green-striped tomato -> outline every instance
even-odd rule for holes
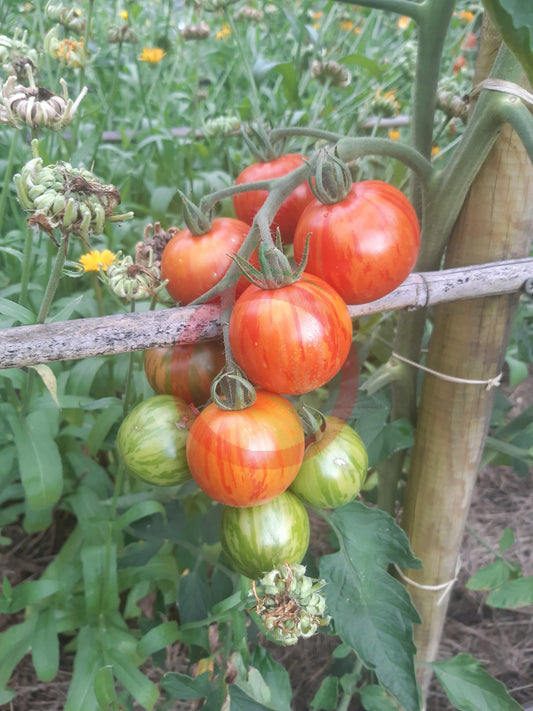
[[[338,418],[330,416],[325,419],[325,428],[315,433],[315,439],[306,449],[303,462],[298,474],[289,489],[307,504],[323,508],[334,508],[348,503],[354,499],[360,491],[366,477],[368,466],[368,457],[366,449],[361,439],[354,429]]]
[[[300,562],[307,551],[310,534],[309,518],[304,506],[294,495],[287,491],[266,503],[261,505],[245,508],[224,507],[220,527],[220,539],[224,553],[236,571],[252,579],[260,578],[264,574],[285,563],[292,565]]]
[[[221,339],[214,339],[206,341],[199,341],[193,344],[178,344],[167,347],[159,347],[145,351],[144,366],[147,379],[154,391],[159,394],[171,394],[199,407],[205,404],[210,396],[211,382],[224,366],[225,362],[224,347]]]
[[[242,410],[224,410],[212,402],[198,416],[191,427],[187,443],[187,457],[192,476],[200,488],[215,501],[234,507],[254,506],[272,499],[288,488],[296,475],[302,462],[305,444],[301,421],[293,405],[280,395],[258,390],[254,404]]]
[[[117,447],[120,458],[129,471],[147,483],[163,486],[169,486],[179,484],[191,478],[186,456],[186,444],[188,437],[188,429],[196,414],[184,401],[171,395],[157,395],[138,404],[123,421],[117,434]]]

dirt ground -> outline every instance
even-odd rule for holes
[[[461,652],[469,653],[486,664],[486,670],[504,683],[511,695],[528,711],[533,711],[533,606],[513,611],[492,609],[485,605],[486,593],[466,590],[465,583],[476,570],[494,559],[481,540],[496,549],[505,527],[512,527],[516,541],[507,553],[510,558],[522,564],[524,575],[533,575],[533,529],[531,476],[521,480],[508,467],[488,467],[479,474],[462,547],[460,573],[451,595],[439,657],[444,659]],[[332,649],[337,643],[321,637],[314,637],[290,648],[274,648],[273,653],[288,669],[294,689],[294,711],[308,711],[310,701],[329,669]],[[34,673],[30,658],[26,657],[17,668],[12,684],[19,694],[15,701],[1,708],[10,711],[57,711],[63,709],[71,674],[70,660],[67,655],[57,677],[50,683],[39,682]],[[54,529],[30,536],[21,535],[21,530],[9,532],[17,542],[0,553],[0,569],[13,583],[36,577],[50,561],[61,537],[59,521]],[[427,711],[450,711],[455,708],[449,704],[438,682],[434,681],[427,703]],[[533,376],[513,391],[513,400],[518,411],[533,403]],[[186,671],[185,650],[178,646],[168,650],[167,669]],[[173,705],[170,711],[192,711],[196,706],[184,702]],[[159,669],[146,669],[146,673],[156,681],[164,671]],[[5,629],[16,620],[4,615],[0,629]],[[353,711],[359,707],[354,701],[349,708]]]

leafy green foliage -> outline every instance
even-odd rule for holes
[[[494,23],[500,31],[505,42],[516,55],[520,61],[528,77],[529,81],[533,82],[533,9],[531,5],[520,0],[483,0],[484,6]]]
[[[420,561],[413,557],[406,537],[393,519],[384,512],[353,502],[326,516],[338,539],[339,552],[322,557],[320,564],[320,574],[328,583],[325,590],[328,609],[334,620],[336,632],[344,643],[353,648],[365,666],[375,672],[382,685],[394,695],[407,711],[418,711],[420,704],[414,670],[413,624],[419,622],[419,617],[403,585],[388,573],[387,568],[391,563],[408,568],[420,568]]]
[[[460,654],[450,659],[439,662],[434,662],[430,665],[446,693],[451,703],[460,711],[520,711],[521,707],[508,693],[503,684],[489,675],[483,668],[481,663],[468,654]]]

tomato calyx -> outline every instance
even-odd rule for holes
[[[256,399],[256,392],[254,386],[249,382],[241,369],[234,363],[227,364],[211,384],[211,396],[212,400],[219,408],[230,411],[243,410],[253,405]]]
[[[311,163],[314,175],[314,181],[309,179],[309,185],[311,190],[314,195],[321,203],[329,205],[341,202],[347,197],[351,189],[353,181],[351,172],[349,166],[339,158],[337,154],[330,149],[325,148],[318,151]]]
[[[210,210],[206,213],[189,199],[185,194],[178,190],[178,193],[183,203],[183,218],[188,229],[194,236],[201,236],[207,234],[212,228],[213,210]]]
[[[285,144],[285,139],[279,141],[280,146],[276,147],[262,124],[258,124],[245,127],[243,125],[242,134],[243,140],[256,160],[263,163],[269,162],[275,160],[281,156],[283,152]],[[248,131],[252,135],[253,139],[248,135]]]
[[[294,271],[282,248],[279,228],[276,235],[276,246],[270,245],[263,241],[258,245],[258,256],[260,268],[256,268],[247,261],[237,254],[231,255],[232,259],[236,262],[244,276],[254,285],[263,289],[276,289],[291,285],[300,279],[305,269],[309,247],[309,235],[307,236],[301,260],[298,266]]]
[[[304,404],[298,409],[298,414],[302,423],[305,439],[305,448],[314,443],[320,441],[322,438],[326,429],[326,418],[324,414],[318,410],[308,405]]]

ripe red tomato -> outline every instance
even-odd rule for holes
[[[297,262],[301,259],[307,234],[311,233],[306,271],[319,276],[333,286],[348,304],[359,304],[373,301],[389,293],[402,283],[414,267],[420,247],[420,228],[414,208],[401,191],[385,182],[372,180],[354,183],[348,196],[340,202],[332,205],[325,205],[316,200],[308,206],[300,218],[296,231],[294,243],[294,252]]]
[[[258,389],[254,404],[242,410],[224,410],[212,402],[198,416],[190,430],[187,442],[187,457],[192,476],[200,488],[215,501],[231,506],[251,506],[267,502],[286,490],[296,475],[302,461],[305,446],[303,429],[299,416],[291,403],[279,395]]]
[[[236,571],[252,579],[256,579],[285,563],[293,565],[301,561],[308,547],[310,535],[310,527],[308,515],[302,503],[290,492],[286,491],[267,503],[261,505],[244,508],[224,507],[220,527],[220,539],[224,553]]]
[[[356,497],[364,482],[368,467],[368,457],[366,449],[359,435],[347,424],[339,418],[330,416],[325,419],[325,428],[317,432],[314,441],[307,446],[304,456],[304,460],[297,476],[290,486],[290,490],[306,503],[323,508],[335,508],[348,503]]]
[[[164,248],[161,260],[161,276],[163,280],[168,279],[167,290],[172,297],[184,306],[203,294],[219,282],[226,272],[232,262],[229,254],[238,252],[250,228],[247,223],[230,217],[220,217],[213,220],[211,230],[202,236],[193,235],[187,227],[175,233]]]
[[[205,404],[210,397],[210,388],[214,377],[218,374],[225,364],[224,346],[222,339],[214,339],[191,344],[178,344],[166,347],[158,347],[145,351],[144,358],[144,368],[147,379],[154,391],[159,394],[171,394],[199,407]]]
[[[117,435],[117,448],[120,458],[129,471],[144,481],[153,485],[168,486],[179,484],[191,478],[186,456],[186,442],[188,438],[188,428],[197,414],[182,400],[169,395],[157,395],[138,404],[122,422]]]
[[[303,182],[285,200],[280,207],[271,225],[272,236],[275,235],[277,227],[279,227],[282,241],[286,243],[292,242],[298,219],[304,209],[314,198],[307,182]],[[289,153],[271,161],[254,163],[244,169],[237,178],[235,183],[240,184],[281,177],[302,166],[304,162],[301,154]],[[237,218],[251,224],[256,214],[267,198],[268,192],[261,190],[241,193],[233,196],[233,205]]]
[[[309,392],[328,382],[341,368],[349,352],[352,336],[352,322],[346,305],[334,289],[317,277],[304,273],[300,279],[291,285],[275,289],[264,289],[251,284],[237,301],[231,314],[229,326],[229,341],[235,360],[254,384],[272,392],[294,395]]]

